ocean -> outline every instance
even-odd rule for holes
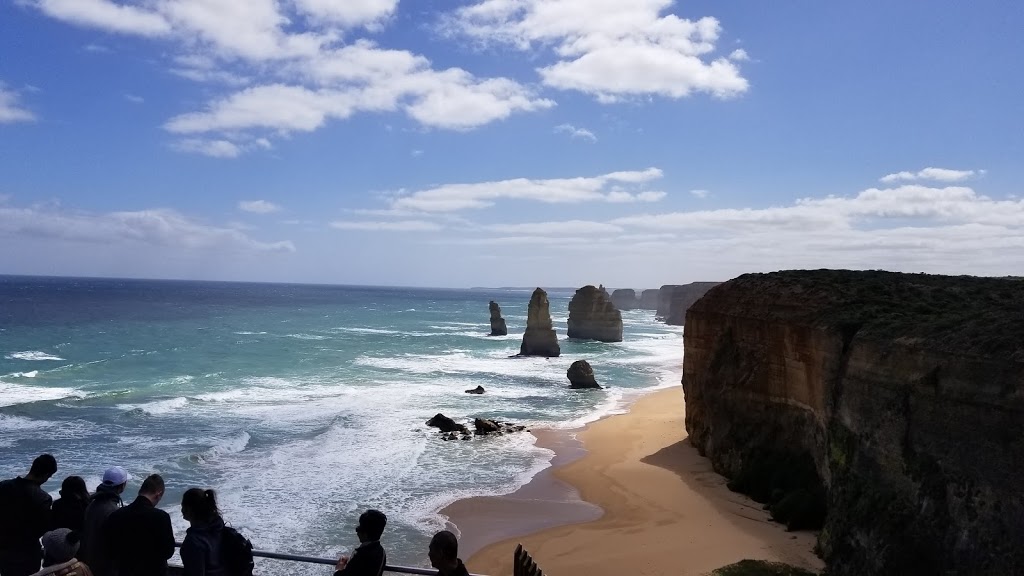
[[[439,411],[460,421],[479,416],[533,426],[571,429],[623,409],[631,398],[647,390],[678,385],[682,367],[682,329],[654,322],[653,311],[623,311],[624,342],[602,343],[565,339],[569,292],[550,292],[551,311],[563,351],[559,359],[516,358],[525,324],[530,290],[468,290],[170,281],[13,277],[0,277],[0,478],[24,474],[35,455],[50,451],[58,460],[59,472],[43,487],[56,496],[62,478],[80,474],[92,490],[106,467],[120,464],[133,475],[124,499],[130,502],[146,474],[161,473],[169,486],[161,507],[170,512],[178,540],[188,527],[180,515],[180,495],[192,485],[217,489],[225,519],[252,539],[257,549],[334,558],[356,545],[354,529],[359,512],[372,506],[389,515],[384,542],[391,562],[425,567],[428,538],[447,523],[437,510],[465,496],[511,493],[548,465],[553,453],[536,447],[529,433],[446,442],[424,422]],[[590,361],[604,390],[569,390],[565,370],[577,358]],[[261,573],[322,575],[327,568],[264,560]],[[489,337],[488,300],[499,302],[510,331],[508,337]],[[486,387],[484,396],[463,393],[478,385]]]

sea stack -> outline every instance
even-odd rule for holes
[[[494,301],[489,301],[491,336],[503,336],[507,335],[507,328],[505,320],[502,318],[500,306]]]
[[[560,351],[557,336],[553,328],[549,308],[549,302],[546,292],[538,287],[533,293],[529,304],[527,324],[520,352],[520,356],[532,356],[559,357]]]
[[[658,289],[648,289],[642,291],[638,307],[640,309],[657,311],[658,305],[660,290]]]
[[[621,342],[623,338],[623,327],[621,313],[612,302],[605,290],[588,285],[578,289],[569,304],[568,329],[568,337],[573,338],[595,340],[605,342]]]
[[[685,321],[686,311],[710,289],[719,284],[718,282],[695,282],[689,284],[673,287],[670,293],[669,298],[668,310],[663,319],[666,324],[682,326]]]
[[[615,289],[611,295],[611,302],[620,310],[631,310],[638,307],[639,303],[635,291],[632,289]]]
[[[596,381],[592,366],[585,360],[579,360],[574,362],[567,371],[567,377],[570,382],[570,387],[576,389],[582,389],[593,388],[600,389],[601,387]]]

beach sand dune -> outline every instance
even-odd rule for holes
[[[506,497],[473,499],[456,503],[445,512],[463,533],[463,541],[475,552],[466,564],[473,572],[495,576],[511,575],[512,552],[520,541],[548,575],[618,576],[624,574],[657,575],[703,575],[714,569],[747,558],[777,561],[815,570],[822,570],[823,564],[813,553],[814,533],[804,532],[789,533],[780,525],[771,522],[758,503],[727,490],[724,479],[713,471],[710,464],[685,440],[683,394],[680,387],[652,393],[638,400],[627,414],[607,418],[590,425],[578,435],[587,453],[573,459],[572,446],[554,447],[563,460],[515,494]],[[481,540],[493,541],[503,539],[478,550]],[[501,527],[481,534],[480,530],[486,525]],[[601,508],[578,502],[574,489],[583,500]],[[572,524],[550,527],[553,523]]]

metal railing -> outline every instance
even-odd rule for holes
[[[263,551],[253,550],[252,553],[254,557],[266,558],[271,559],[334,566],[337,564],[337,559],[331,559]],[[438,576],[439,572],[437,570],[403,566],[397,565],[385,565],[384,572],[429,576]],[[175,547],[180,548],[181,542],[175,542]],[[484,575],[470,574],[470,576],[482,576]]]

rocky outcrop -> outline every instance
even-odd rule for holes
[[[458,423],[441,413],[440,412],[426,422],[426,426],[436,427],[442,432],[447,433],[454,432],[468,434],[468,430],[466,426]]]
[[[522,431],[525,430],[525,426],[512,424],[513,423],[480,418],[474,418],[474,434],[479,435],[502,434]]]
[[[839,576],[871,574],[1024,574],[1024,441],[1024,280],[838,271],[801,271],[743,276],[713,288],[687,311],[683,383],[689,439],[736,488],[768,504],[773,516],[796,527],[822,524],[818,545],[830,573]]]
[[[686,311],[710,289],[719,284],[719,282],[695,282],[690,284],[675,286],[670,290],[668,310],[664,317],[665,323],[671,325],[684,325]]]
[[[570,382],[570,387],[575,389],[596,388],[602,388],[597,382],[591,365],[585,360],[579,360],[574,362],[567,371],[567,377]]]
[[[507,328],[505,320],[502,318],[500,306],[495,301],[489,301],[491,336],[503,336],[507,335]]]
[[[673,290],[679,285],[663,285],[658,291],[658,301],[656,311],[656,319],[663,320],[668,316],[672,299]]]
[[[631,310],[639,307],[639,302],[636,293],[633,289],[616,289],[611,294],[611,302],[620,310]]]
[[[606,291],[588,284],[576,291],[568,306],[569,313],[568,320],[568,336],[572,338],[596,340],[604,342],[622,342],[623,328],[621,314],[612,302]]]
[[[645,310],[652,310],[657,311],[658,307],[660,291],[659,289],[650,289],[642,291],[637,308]]]
[[[465,390],[465,393],[470,394],[477,394],[477,395],[486,393],[485,392],[485,390],[483,386],[479,385],[473,389]]]
[[[546,292],[538,287],[533,293],[529,305],[527,323],[520,351],[520,356],[533,356],[556,357],[560,355],[560,349],[556,334],[553,328],[549,307],[549,302]]]

